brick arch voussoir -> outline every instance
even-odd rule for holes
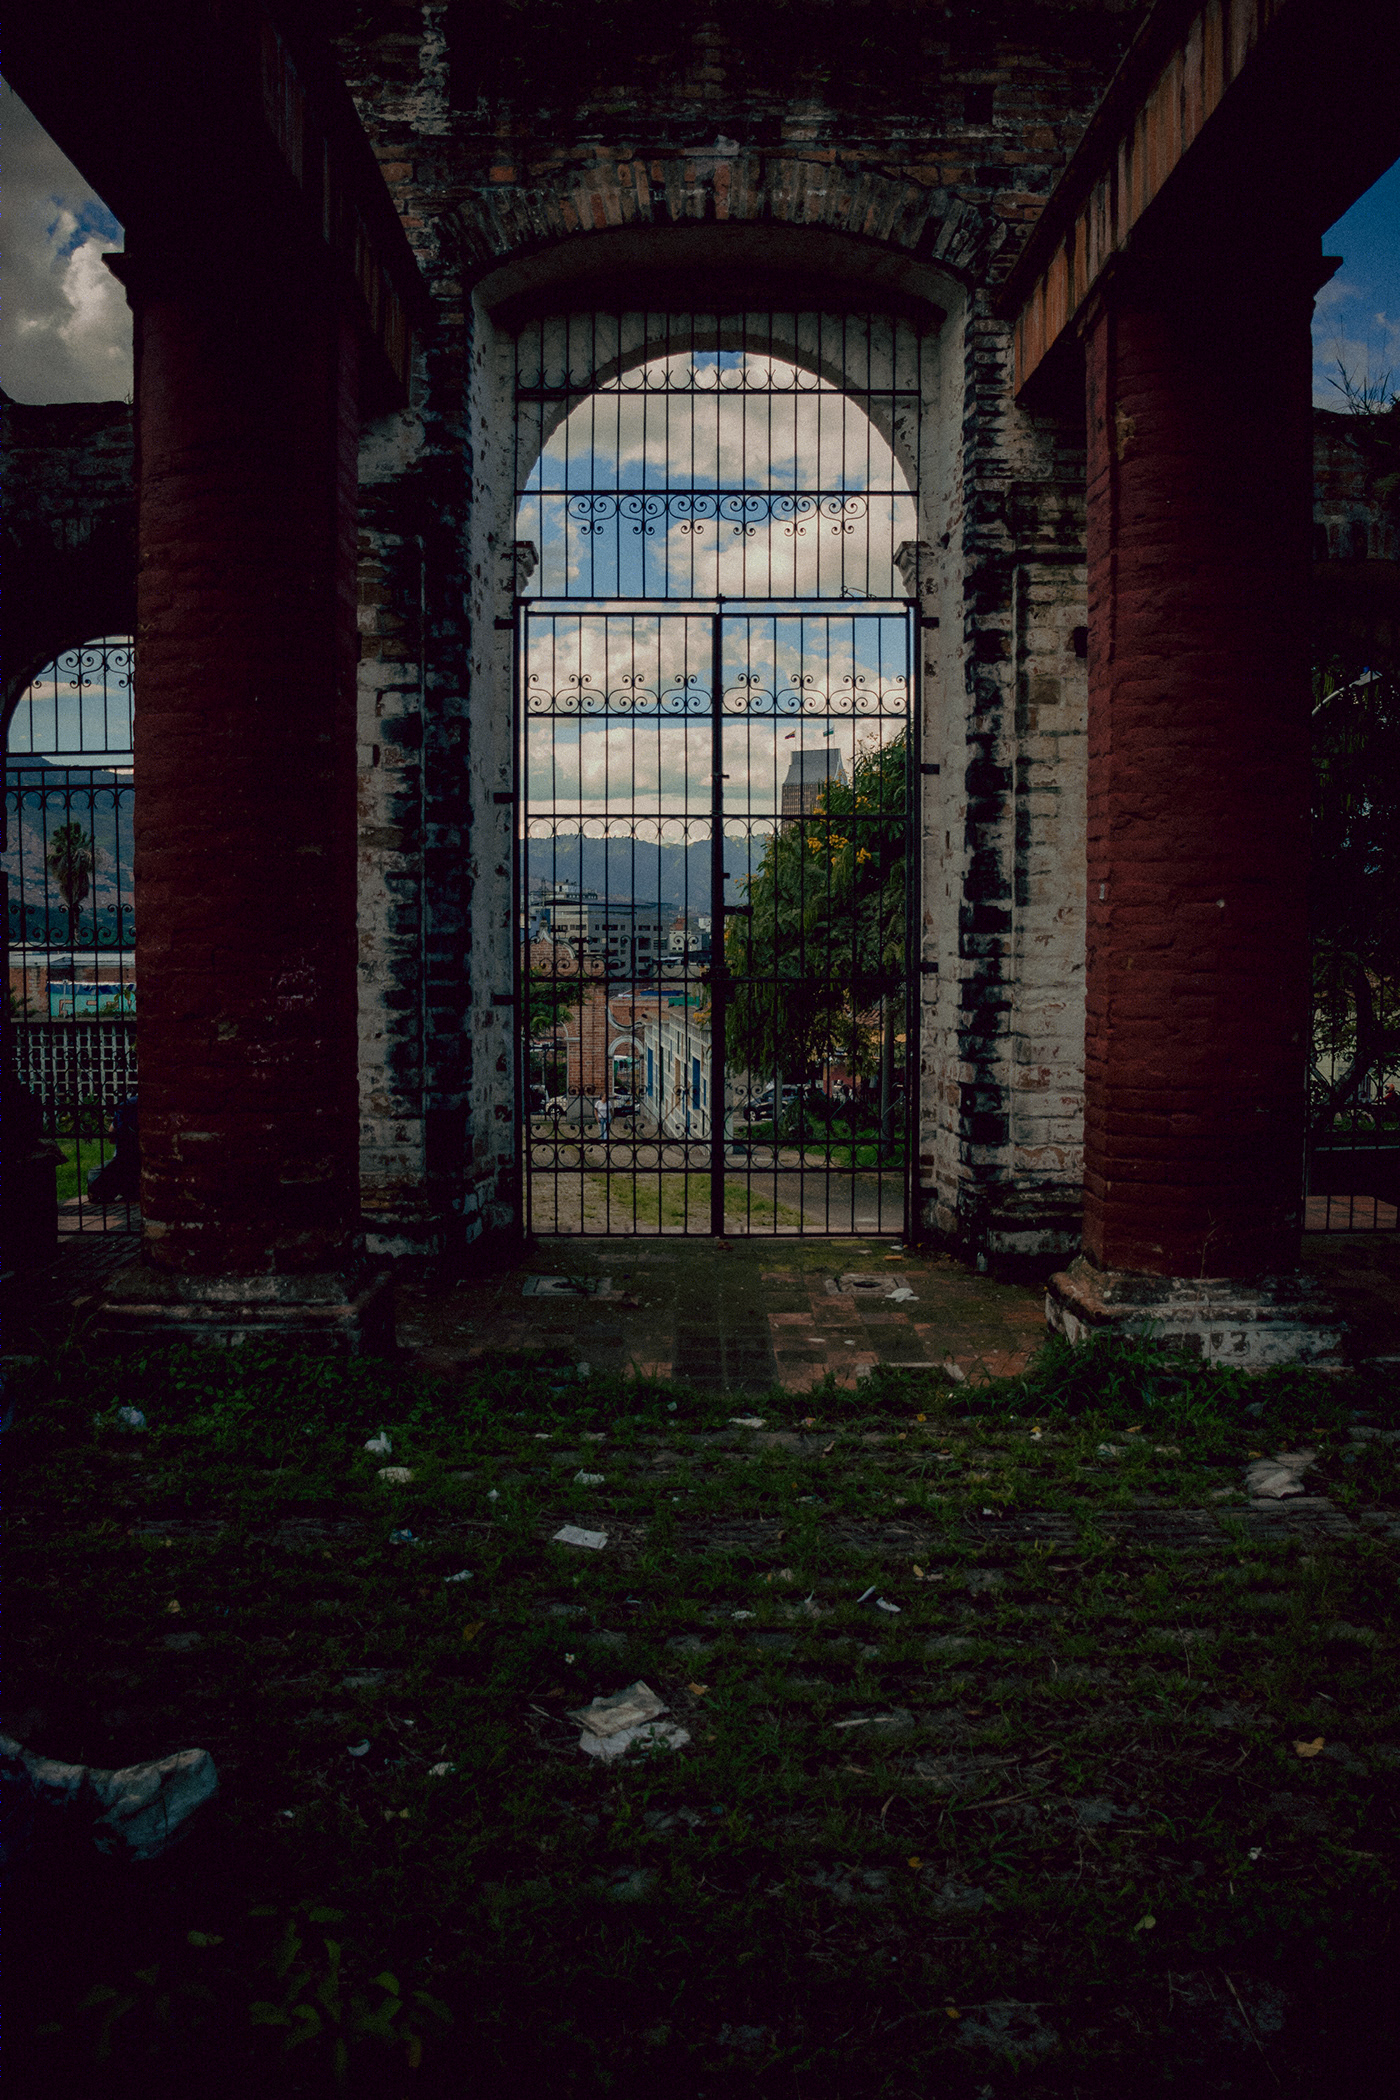
[[[449,242],[454,238],[466,273],[470,278],[562,241],[616,228],[661,228],[701,223],[816,228],[850,235],[905,253],[970,285],[983,279],[1006,236],[1006,226],[985,205],[878,170],[804,159],[776,160],[760,154],[707,157],[696,154],[664,161],[640,158],[560,171],[556,180],[483,191],[448,217],[441,229]]]

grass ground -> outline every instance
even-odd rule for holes
[[[1043,1352],[1028,1376],[970,1390],[883,1368],[853,1392],[773,1393],[759,1433],[730,1424],[735,1401],[623,1379],[578,1379],[569,1363],[505,1361],[450,1380],[394,1367],[175,1352],[115,1369],[71,1348],[17,1366],[10,1447],[6,1725],[45,1755],[112,1766],[195,1743],[215,1753],[224,1789],[206,1828],[158,1867],[124,1875],[78,1855],[22,1877],[10,1905],[10,2073],[15,2092],[446,2095],[995,2096],[1379,2091],[1396,2038],[1393,1939],[1400,1777],[1395,1590],[1400,1464],[1397,1395],[1374,1380],[1194,1372],[1138,1344]],[[691,1741],[605,1769],[583,1755],[568,1710],[644,1678]],[[1305,1444],[1318,1454],[1304,1511],[1259,1512],[1241,1491],[1250,1455]],[[411,1483],[384,1484],[364,1439],[385,1427]],[[607,1530],[598,1554],[551,1541],[562,1522]],[[119,1426],[121,1404],[145,1411],[144,1433]]]
[[[581,1226],[596,1233],[658,1230],[708,1232],[710,1213],[709,1174],[644,1171],[574,1174],[548,1171],[535,1175],[534,1211],[542,1232]],[[747,1229],[759,1231],[792,1231],[802,1227],[801,1209],[768,1200],[740,1180],[732,1178],[725,1183],[728,1213],[746,1220]]]

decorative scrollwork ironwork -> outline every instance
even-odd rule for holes
[[[853,533],[869,513],[866,493],[731,490],[663,492],[589,490],[570,493],[540,491],[544,501],[565,497],[569,526],[584,535],[598,534],[613,525],[639,536],[651,537],[675,524],[685,534],[701,537],[710,526],[718,532],[727,526],[733,535],[754,537],[765,525],[779,527],[784,537],[804,537],[812,527],[835,534]]]
[[[130,637],[97,638],[61,652],[39,672],[21,698],[11,722],[7,750],[12,757],[36,754],[80,757],[100,751],[126,752],[131,748],[135,651]]]
[[[697,673],[679,674],[664,682],[650,681],[641,675],[625,676],[609,687],[594,681],[590,673],[571,673],[560,687],[549,687],[537,672],[531,672],[526,681],[525,710],[528,716],[657,718],[669,719],[709,715],[712,703],[708,687],[700,685]]]
[[[752,717],[905,717],[908,705],[908,686],[905,677],[879,678],[857,673],[823,684],[812,675],[801,675],[775,683],[757,674],[743,674],[721,697],[724,715]]]

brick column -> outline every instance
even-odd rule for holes
[[[1306,884],[1309,795],[1311,448],[1309,300],[1300,284],[1280,286],[1254,315],[1222,322],[1222,301],[1208,291],[1151,300],[1109,293],[1088,339],[1090,658],[1085,1249],[1098,1266],[1168,1275],[1248,1276],[1296,1262],[1299,1243],[1309,974]]]
[[[347,1335],[361,1332],[356,1021],[355,771],[357,340],[328,280],[316,267],[247,256],[145,258],[139,250],[120,265],[135,314],[140,562],[135,767],[136,962],[144,1259],[107,1307],[112,1324],[127,1331],[171,1324]]]
[[[1311,285],[1301,267],[1255,265],[1250,307],[1225,284],[1117,280],[1107,288],[1087,329],[1089,636],[1089,723],[1085,1193],[1078,1308],[1093,1322],[1116,1299],[1141,1308],[1188,1297],[1202,1279],[1255,1279],[1293,1269],[1299,1256],[1309,979],[1307,910],[1311,437],[1309,315]],[[1229,1314],[1218,1292],[1194,1331],[1237,1325],[1244,1342],[1218,1351],[1257,1360],[1307,1349],[1256,1345],[1267,1308]]]

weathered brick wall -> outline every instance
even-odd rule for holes
[[[121,402],[28,406],[3,400],[3,465],[0,469],[0,497],[3,501],[5,616],[5,699],[7,707],[39,669],[61,650],[107,634],[131,633],[135,625],[136,545],[132,408]]]

